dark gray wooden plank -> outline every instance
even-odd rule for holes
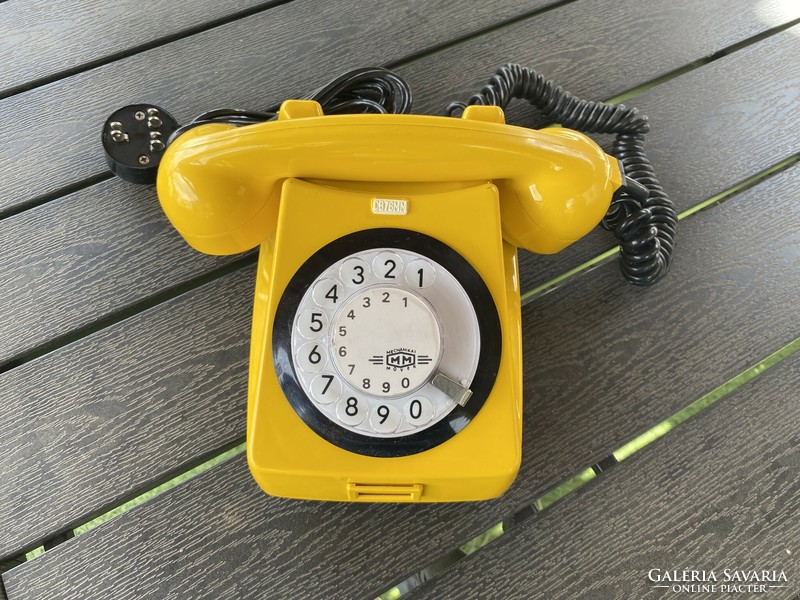
[[[610,6],[594,4],[597,14],[587,18],[587,8],[579,2],[466,42],[441,55],[426,56],[397,70],[415,86],[417,108],[426,111],[440,110],[443,98],[465,100],[486,82],[497,66],[510,60],[536,68],[579,96],[598,99],[609,98],[643,82],[715,52],[748,36],[756,35],[767,26],[753,18],[752,3],[746,1],[722,11],[720,3],[672,2],[636,11],[640,3],[622,1]],[[700,69],[643,93],[626,102],[649,116],[653,128],[647,139],[648,152],[662,183],[680,211],[725,190],[800,150],[800,141],[790,133],[800,121],[800,65],[792,58],[800,54],[800,26],[720,60],[720,68],[742,76],[707,79],[708,69]],[[522,251],[523,289],[535,287],[617,245],[611,234],[600,229],[556,256],[539,256]],[[508,121],[532,126],[542,122],[525,103],[518,103],[508,111]],[[800,17],[800,3],[783,13],[786,23]],[[709,151],[702,138],[715,140],[716,151]],[[740,152],[747,152],[748,160],[740,160]],[[774,53],[775,60],[765,60],[765,55]],[[782,22],[765,16],[766,23]],[[776,14],[783,10],[774,4]]]
[[[0,288],[0,332],[0,364],[56,338],[92,323],[102,317],[231,262],[230,258],[211,257],[193,251],[167,222],[159,206],[154,188],[107,181],[14,216],[0,222],[0,271],[3,275],[3,284]]]
[[[185,3],[166,3],[160,0],[141,0],[135,3],[104,3],[56,4],[39,0],[25,0],[0,4],[0,54],[4,57],[3,68],[0,72],[0,96],[4,96],[14,89],[121,53],[130,52],[143,45],[194,30],[226,18],[233,18],[254,9],[266,8],[276,3],[259,0],[234,0],[224,3],[208,1]]]
[[[610,264],[529,305],[524,311],[526,400],[522,471],[511,491],[497,501],[453,505],[356,505],[290,501],[264,496],[251,480],[241,456],[80,537],[70,540],[6,575],[9,590],[25,591],[26,597],[68,597],[77,590],[92,597],[301,597],[318,594],[333,598],[354,598],[381,591],[400,577],[492,525],[560,479],[584,467],[799,335],[794,299],[800,285],[793,277],[800,257],[800,212],[795,201],[800,188],[800,167],[796,167],[688,221],[673,282],[653,293],[617,283],[609,274]],[[756,211],[761,196],[772,198],[772,211]],[[108,574],[107,564],[115,564],[114,574]]]
[[[594,3],[581,0],[493,31],[458,44],[440,54],[430,54],[398,67],[397,71],[413,85],[415,109],[428,113],[439,113],[449,101],[464,101],[481,88],[500,64],[515,62],[531,67],[552,78],[577,95],[595,99],[609,98],[699,60],[713,55],[728,47],[800,18],[800,5],[785,6],[778,2],[765,2],[756,16],[749,0],[725,0],[713,3],[694,3],[688,0],[679,0],[667,3],[645,3],[627,0],[611,3]],[[540,123],[532,109],[519,100],[508,109],[508,117],[525,126]]]
[[[596,482],[456,565],[453,569],[409,596],[414,598],[479,600],[490,596],[509,600],[535,598],[564,599],[664,598],[670,590],[654,588],[647,578],[649,570],[713,570],[723,584],[723,569],[784,571],[788,579],[784,589],[768,589],[766,597],[787,600],[798,598],[800,561],[797,544],[800,537],[800,438],[797,427],[800,417],[797,389],[800,385],[800,356],[794,355],[672,432]],[[690,595],[694,598],[716,598],[723,594],[719,591]],[[733,596],[756,597],[762,594],[738,593]]]
[[[21,598],[112,598],[116,600],[152,598],[162,600],[184,598],[293,598],[278,591],[286,582],[282,569],[287,562],[300,565],[318,577],[306,589],[306,597],[326,596],[326,571],[339,561],[331,557],[319,562],[309,562],[307,553],[315,554],[304,538],[301,519],[312,533],[319,525],[339,516],[338,506],[315,502],[295,502],[266,497],[252,480],[243,457],[239,456],[156,498],[152,501],[81,536],[68,541],[36,559],[2,574],[10,600]],[[67,578],[50,578],[55,558],[65,558],[71,562],[60,564]],[[107,535],[112,530],[142,548],[134,554],[115,537]],[[352,525],[369,518],[364,510],[359,517],[354,514],[346,521]],[[187,534],[177,538],[170,525],[179,525]],[[199,511],[191,505],[194,501],[204,508]]]
[[[0,325],[7,333],[0,345],[0,363],[43,343],[220,264],[219,260],[197,257],[166,230],[166,221],[153,212],[155,194],[120,182],[107,182],[81,191],[52,207],[0,221],[0,271],[12,274],[0,293],[0,304],[9,307],[0,319]],[[746,87],[726,77],[719,78],[714,88],[698,85],[701,75],[692,75],[657,89],[640,97],[659,127],[650,144],[658,156],[658,168],[669,176],[682,208],[735,183],[744,176],[781,159],[787,144],[797,143],[781,132],[797,120],[800,102],[784,106],[781,94],[765,82],[784,77],[796,61],[786,59],[758,71]],[[422,110],[437,110],[431,89],[439,90],[435,65],[444,65],[443,72],[455,77],[448,65],[460,64],[463,51],[471,59],[477,46],[491,48],[491,61],[500,62],[503,51],[511,55],[522,51],[520,40],[535,40],[526,59],[536,56],[551,68],[591,95],[602,96],[648,78],[654,65],[638,60],[639,53],[631,50],[588,54],[582,62],[574,61],[574,75],[548,37],[538,38],[534,31],[562,31],[574,45],[588,33],[573,24],[580,22],[578,9],[594,11],[620,10],[612,20],[619,32],[624,25],[641,44],[658,42],[672,65],[682,64],[764,27],[739,10],[726,13],[713,38],[677,33],[678,8],[691,23],[708,22],[717,11],[710,4],[658,5],[650,19],[662,29],[648,28],[649,37],[641,35],[641,15],[630,4],[618,3],[610,8],[576,2],[488,35],[488,45],[476,40],[414,62],[400,69],[422,93]],[[611,235],[599,231],[588,240],[558,256],[537,257],[522,252],[524,290],[547,279],[614,244]],[[721,140],[748,153],[748,160],[702,148],[702,173],[673,151],[672,138],[720,119],[729,124],[730,140]],[[743,98],[764,104],[762,118],[756,119],[737,109]],[[676,109],[688,86],[699,99],[685,116]],[[790,42],[759,50],[787,56],[794,51]],[[753,68],[736,53],[727,68]],[[604,44],[611,32],[601,27],[593,41]],[[64,262],[61,244],[65,244],[76,260]],[[151,239],[144,245],[142,235],[131,236],[129,232],[150,232]],[[750,138],[764,140],[754,148],[744,146]],[[609,63],[625,65],[625,69],[602,68]],[[602,24],[610,22],[590,14],[588,18]],[[717,173],[712,183],[704,173]],[[489,65],[478,60],[476,70]],[[788,33],[776,39],[789,40]],[[504,40],[514,44],[506,49]],[[17,257],[36,254],[23,260]]]
[[[476,4],[468,10],[447,0],[433,0],[418,6],[406,3],[341,0],[319,3],[312,0],[295,0],[290,3],[136,55],[0,101],[0,129],[5,132],[0,143],[0,214],[107,171],[98,134],[108,115],[120,106],[146,100],[162,106],[183,123],[207,109],[236,106],[264,108],[293,95],[306,94],[349,68],[392,62],[548,5],[554,0],[510,0]]]
[[[2,432],[0,514],[0,559],[40,543],[42,539],[123,501],[130,496],[243,436],[246,401],[246,377],[254,268],[241,270],[106,329],[94,335],[0,375],[0,428]]]

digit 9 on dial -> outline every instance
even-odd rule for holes
[[[399,456],[421,452],[447,440],[466,425],[486,398],[485,384],[475,391],[473,383],[481,362],[488,372],[497,371],[497,350],[490,340],[499,338],[498,331],[486,337],[478,318],[479,310],[494,310],[488,290],[470,265],[445,245],[422,234],[361,232],[337,240],[319,251],[297,272],[280,302],[276,323],[286,323],[289,331],[276,329],[273,341],[274,356],[288,358],[287,370],[294,375],[282,381],[284,392],[298,414],[316,432],[345,449],[372,456]],[[396,239],[396,245],[387,245],[387,237]]]

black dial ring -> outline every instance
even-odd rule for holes
[[[279,382],[288,401],[297,414],[312,430],[331,443],[354,453],[377,457],[395,457],[411,455],[430,449],[449,439],[464,428],[477,414],[487,399],[497,377],[502,349],[502,338],[499,317],[489,289],[475,269],[459,254],[447,245],[432,237],[414,231],[390,228],[381,228],[360,231],[335,240],[314,253],[298,270],[287,285],[276,309],[272,340],[274,365]],[[330,265],[355,253],[377,248],[408,250],[428,257],[446,268],[464,289],[472,304],[477,316],[481,346],[476,373],[471,387],[472,395],[465,407],[458,405],[440,421],[429,427],[405,436],[382,438],[357,433],[335,423],[318,409],[299,384],[292,358],[291,339],[295,314],[308,288]]]

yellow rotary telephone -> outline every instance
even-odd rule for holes
[[[243,127],[220,123],[202,124],[175,138],[164,154],[157,175],[158,195],[167,217],[191,246],[210,255],[238,253],[260,245],[251,346],[246,454],[254,478],[269,494],[297,498],[351,501],[447,501],[487,499],[503,493],[513,481],[520,465],[522,404],[519,288],[516,247],[553,254],[586,234],[602,220],[623,180],[619,162],[584,135],[568,129],[533,130],[506,125],[501,107],[468,106],[460,119],[402,114],[325,115],[315,100],[284,101],[275,120]]]

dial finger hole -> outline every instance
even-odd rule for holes
[[[423,396],[416,396],[405,404],[404,409],[404,416],[408,422],[416,426],[424,425],[432,419],[435,413],[435,410],[431,401],[427,398]]]
[[[409,263],[405,270],[405,279],[407,284],[416,288],[426,288],[433,284],[436,278],[436,271],[434,266],[428,261],[420,259],[416,259]]]
[[[366,418],[369,411],[367,402],[362,399],[352,395],[341,399],[336,406],[336,415],[339,421],[351,427],[361,424]]]
[[[391,433],[396,430],[402,421],[400,411],[396,408],[387,404],[382,404],[370,413],[369,423],[372,429],[380,433]]]
[[[349,258],[343,262],[340,268],[339,273],[342,280],[347,286],[355,288],[364,284],[367,280],[369,276],[369,267],[365,261],[359,258]]]
[[[339,306],[343,299],[343,292],[341,284],[336,280],[329,278],[325,278],[320,280],[315,284],[312,295],[315,302],[321,307],[329,309],[333,309]]]
[[[323,345],[319,343],[310,342],[300,346],[295,355],[295,362],[302,371],[313,373],[321,371],[327,365],[327,354]]]
[[[372,265],[374,274],[380,279],[391,282],[398,282],[402,280],[403,268],[403,260],[397,253],[389,251],[380,252],[373,260]]]
[[[323,336],[327,330],[328,324],[328,318],[322,310],[306,309],[300,316],[297,323],[297,329],[302,336],[307,339],[317,339]]]
[[[324,373],[315,377],[312,381],[310,387],[310,391],[313,398],[318,402],[322,404],[330,404],[340,399],[342,388],[341,381],[334,374]]]

